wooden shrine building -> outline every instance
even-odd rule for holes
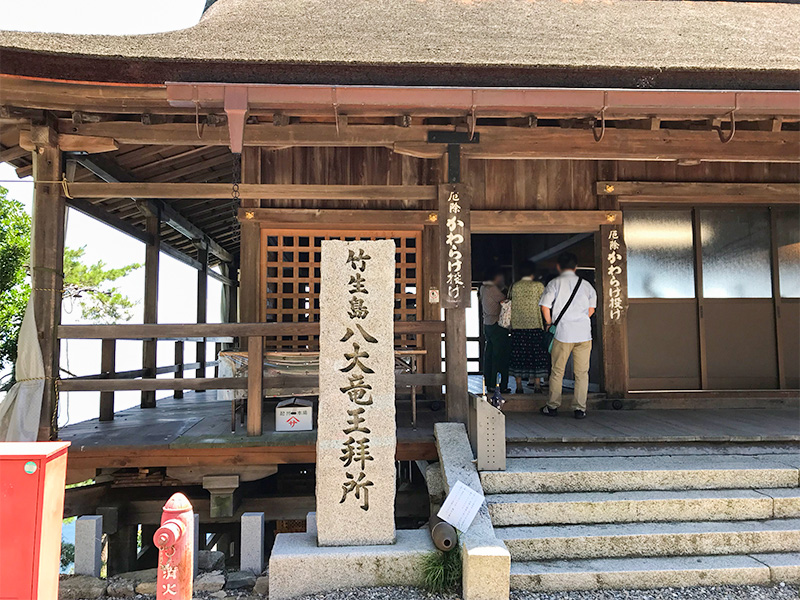
[[[233,474],[254,483],[284,467],[288,487],[315,458],[313,432],[276,436],[265,397],[282,397],[315,385],[313,377],[263,376],[263,352],[314,352],[318,333],[319,245],[325,239],[396,239],[395,335],[399,357],[413,357],[414,366],[398,376],[399,462],[434,458],[432,420],[468,421],[470,374],[478,371],[477,311],[466,302],[483,279],[488,257],[512,271],[526,258],[547,265],[557,249],[575,247],[599,295],[593,380],[599,405],[711,406],[716,399],[744,407],[797,399],[800,376],[800,6],[787,3],[513,0],[462,2],[454,0],[287,2],[268,0],[210,0],[199,24],[186,30],[136,36],[74,35],[0,31],[0,159],[34,180],[32,288],[46,375],[39,439],[67,436],[71,482],[94,478],[124,491],[136,486],[142,502],[131,522],[156,523],[149,495],[161,485],[201,484],[206,475]],[[144,324],[60,325],[65,216],[68,207],[97,219],[146,244]],[[198,271],[198,301],[183,324],[157,324],[159,253],[170,255]],[[454,189],[462,196],[474,253],[464,261],[465,290],[458,301],[447,301],[447,245],[438,203]],[[103,360],[92,377],[69,377],[59,369],[59,344],[66,339],[100,339]],[[60,394],[101,393],[99,420],[60,433],[54,424]],[[208,346],[237,347],[248,359],[246,377],[215,377],[205,358]],[[205,324],[208,277],[221,281],[228,293],[227,323]],[[118,374],[114,364],[116,340],[143,340],[142,368]],[[114,392],[142,391],[134,429],[114,417]],[[216,400],[216,389],[247,395],[243,427],[230,434],[230,403]],[[419,397],[419,428],[410,427],[409,385]],[[157,340],[174,340],[174,360],[156,356]],[[296,505],[283,498],[272,513],[282,520]],[[194,363],[183,360],[190,343],[198,348]],[[156,391],[175,390],[175,397],[156,402]],[[250,495],[275,493],[267,484]],[[73,502],[91,502],[89,491]]]

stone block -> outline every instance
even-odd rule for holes
[[[225,590],[236,590],[251,589],[254,587],[256,580],[256,575],[249,571],[240,571],[228,572],[225,585]]]
[[[323,547],[317,546],[315,538],[307,533],[277,535],[269,563],[269,595],[272,600],[284,600],[299,596],[347,588],[382,586],[421,586],[423,582],[423,558],[435,550],[427,528],[418,530],[398,530],[396,544],[390,545]]]
[[[112,598],[127,598],[135,596],[135,583],[128,579],[120,579],[115,578],[108,580],[107,591],[107,595]]]
[[[269,574],[263,576],[257,577],[253,590],[254,594],[259,594],[266,597],[269,593]]]
[[[210,501],[209,510],[211,518],[228,517],[234,516],[235,502],[234,494],[239,486],[239,475],[211,475],[203,477],[203,488],[210,492]]]
[[[197,554],[197,560],[196,562],[200,571],[214,571],[223,569],[225,566],[225,556],[223,552],[219,551],[200,550]]]
[[[315,537],[317,536],[317,529],[316,512],[308,512],[306,519],[306,533]]]
[[[800,517],[800,488],[784,488],[762,489],[756,491],[772,499],[773,505],[773,516],[776,518],[793,518]]]
[[[460,535],[463,568],[462,591],[464,600],[504,600],[509,597],[511,556],[503,541],[497,538],[485,501],[468,530]],[[473,460],[473,455],[465,427],[462,423],[437,423],[434,430],[436,442],[445,488],[448,492],[458,480],[483,495],[483,490],[478,472]]]
[[[95,577],[84,575],[77,575],[61,578],[59,585],[59,600],[90,600],[103,597],[106,591],[107,585],[106,581]]]
[[[148,581],[137,584],[135,590],[137,594],[148,595],[152,596],[156,595],[158,586],[156,581],[152,582]]]
[[[80,517],[76,520],[75,529],[75,553],[74,566],[76,575],[86,575],[99,578],[102,565],[101,553],[102,549],[103,517],[98,515]]]
[[[430,510],[431,514],[437,513],[443,503],[446,495],[444,482],[440,463],[436,462],[428,465],[423,472],[425,478],[429,496],[430,504]]]
[[[395,453],[396,445],[394,327],[395,246],[393,240],[347,242],[330,240],[322,242],[321,255],[319,395],[316,477],[316,508],[319,545],[330,546],[393,544],[395,537],[394,509],[396,489]]]
[[[793,553],[778,553],[756,554],[752,555],[753,558],[769,567],[770,571],[771,582],[775,584],[782,582],[790,584],[800,584],[800,553],[795,552]]]
[[[254,574],[258,575],[262,573],[264,566],[264,544],[265,524],[263,512],[249,512],[243,514],[241,518],[241,538],[240,567],[241,571],[248,571]]]
[[[194,592],[219,592],[224,586],[226,581],[224,576],[221,571],[211,571],[209,572],[204,572],[198,575],[194,582],[193,589]]]

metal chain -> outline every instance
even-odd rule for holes
[[[233,225],[235,238],[239,238],[240,224],[238,218],[238,211],[241,205],[240,193],[241,167],[241,153],[234,153],[232,163],[232,211]]]

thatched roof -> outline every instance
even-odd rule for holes
[[[119,36],[0,32],[0,72],[57,77],[57,66],[64,77],[128,81],[200,80],[323,83],[624,86],[631,87],[798,87],[800,76],[800,4],[760,2],[617,0],[219,0],[211,4],[196,27],[158,34]]]

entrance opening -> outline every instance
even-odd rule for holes
[[[499,270],[504,275],[507,293],[513,283],[520,280],[527,264],[535,268],[534,278],[545,285],[559,274],[556,267],[558,255],[563,252],[571,252],[578,257],[578,274],[587,282],[595,287],[595,269],[596,263],[595,232],[575,233],[476,234],[472,235],[472,261],[473,287],[471,307],[467,310],[467,353],[471,393],[481,393],[483,388],[483,369],[485,362],[485,335],[483,318],[478,293],[481,283]],[[589,377],[589,392],[596,397],[601,390],[602,363],[599,324],[594,315],[591,320],[593,341]],[[564,393],[568,396],[574,383],[571,357],[564,378]],[[514,377],[509,377],[509,386],[511,391],[506,400],[519,398]],[[533,388],[523,381],[522,398],[533,399]],[[541,400],[540,404],[544,404],[544,396],[538,396]],[[487,385],[495,385],[487,381]]]

